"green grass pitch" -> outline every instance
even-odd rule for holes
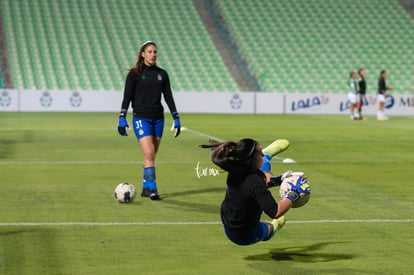
[[[249,115],[181,114],[182,124],[192,130],[227,140],[236,140],[251,136],[266,145],[278,137],[291,140],[291,147],[278,156],[295,159],[297,163],[272,162],[273,171],[277,174],[289,169],[307,172],[312,189],[312,198],[304,208],[292,209],[287,214],[288,223],[272,240],[245,247],[235,245],[226,239],[219,218],[219,209],[225,190],[225,174],[214,175],[215,167],[210,161],[208,150],[196,146],[209,141],[206,137],[185,131],[176,139],[172,137],[170,116],[166,116],[166,126],[156,165],[158,186],[163,201],[153,201],[137,196],[133,204],[119,204],[114,197],[114,187],[121,182],[133,183],[140,193],[142,172],[142,155],[132,130],[128,137],[120,137],[116,131],[117,115],[108,113],[0,113],[0,274],[409,274],[414,268],[414,116],[396,116],[387,121],[377,121],[373,116],[363,121],[350,121],[348,116],[300,115]],[[196,167],[207,174],[197,175]],[[262,220],[270,220],[263,214]],[[277,188],[272,193],[277,196]]]

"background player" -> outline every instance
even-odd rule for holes
[[[366,86],[367,88],[365,77],[366,71],[364,68],[360,68],[358,72],[359,76],[358,81],[358,88],[359,100],[357,103],[357,110],[359,115],[359,119],[362,119],[362,107],[366,98]]]
[[[385,107],[385,103],[386,95],[388,90],[392,90],[394,88],[391,86],[387,86],[386,82],[388,77],[388,75],[387,71],[383,70],[382,70],[380,74],[380,77],[378,81],[378,95],[377,93],[378,104],[377,119],[380,120],[386,120],[390,119],[386,116],[384,111]]]
[[[123,99],[119,118],[118,129],[119,134],[123,136],[128,136],[126,129],[129,126],[126,120],[126,116],[129,105],[132,104],[133,114],[133,128],[143,153],[143,188],[141,196],[145,197],[149,197],[153,200],[160,200],[156,183],[155,159],[162,137],[164,125],[164,110],[161,101],[162,94],[174,119],[175,137],[179,135],[181,126],[179,117],[173,97],[167,72],[156,65],[157,51],[157,47],[155,43],[151,41],[147,41],[141,46],[136,63],[130,70],[126,78]]]
[[[348,86],[349,88],[348,99],[350,100],[351,106],[350,111],[351,113],[350,118],[354,120],[357,119],[359,119],[359,114],[357,108],[357,103],[359,102],[357,88],[357,75],[355,72],[351,72],[349,76]]]

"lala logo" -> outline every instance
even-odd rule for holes
[[[328,103],[330,99],[329,96],[323,95],[319,95],[321,96],[316,96],[309,98],[304,99],[300,99],[297,101],[292,101],[291,109],[292,111],[296,111],[300,109],[307,109],[315,107],[320,107],[318,106],[324,105]]]
[[[371,96],[367,96],[362,100],[363,102],[363,106],[375,105],[377,101],[376,97]],[[350,109],[351,107],[351,103],[348,99],[347,101],[340,102],[339,109],[342,112]]]

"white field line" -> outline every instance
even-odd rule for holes
[[[206,137],[212,140],[219,142],[223,142],[226,140],[220,139],[220,138],[209,135],[193,130],[190,129],[186,127],[181,127],[182,131],[186,131],[200,136]]]
[[[188,132],[201,136],[206,137],[212,140],[219,142],[224,142],[225,140],[219,138],[214,136],[209,135],[193,130],[186,127],[182,127],[181,130],[184,131]],[[281,160],[278,162],[282,162],[286,159],[276,156],[274,156],[273,159],[276,160]],[[292,160],[294,164],[296,161]]]
[[[141,161],[0,161],[0,165],[17,165],[38,164],[73,164],[77,165],[82,164],[143,164],[143,162]],[[198,164],[196,163],[205,164],[211,164],[211,161],[192,161],[194,162],[186,161],[157,161],[157,164]],[[276,161],[273,163],[281,163],[280,161]]]
[[[0,161],[0,165],[3,164],[141,164],[144,162],[140,161]],[[157,164],[194,164],[198,162],[180,161],[157,161]],[[209,161],[197,161],[200,163],[212,163]]]
[[[112,128],[0,128],[0,131],[114,131],[114,129]]]
[[[0,223],[0,226],[132,226],[136,225],[140,226],[153,225],[212,225],[221,224],[221,222],[213,221],[209,221],[205,222],[141,222],[119,223],[85,223],[79,222],[57,223]],[[326,223],[409,223],[414,222],[414,219],[397,220],[387,219],[372,219],[370,220],[315,220],[293,221],[287,221],[287,223],[297,224],[301,224]]]
[[[22,162],[16,161],[0,161],[0,165],[3,164],[143,164],[143,162],[137,161],[138,162],[132,161],[20,161]],[[182,131],[185,131],[214,140],[218,142],[223,142],[225,140],[193,130],[186,127],[182,127]],[[0,128],[0,131],[21,130],[56,130],[56,128],[45,128],[41,129],[33,128],[21,128],[17,129],[11,128]],[[159,164],[190,164],[193,162],[164,162],[156,162]],[[273,162],[280,163],[285,159],[274,155]],[[91,129],[93,130],[105,130],[107,129]],[[62,130],[74,130],[72,129],[59,129]],[[201,161],[198,163],[210,163],[206,162]],[[83,129],[74,129],[77,130],[85,130]]]

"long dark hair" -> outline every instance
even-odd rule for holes
[[[212,148],[211,156],[212,162],[224,170],[231,173],[244,173],[253,172],[257,169],[256,164],[256,160],[254,157],[257,153],[257,141],[248,138],[237,141],[239,142],[224,141],[225,142],[200,145],[200,147],[205,148]]]
[[[136,73],[139,74],[142,72],[142,68],[144,64],[144,59],[142,56],[142,52],[144,52],[146,48],[150,45],[157,47],[154,41],[147,41],[141,45],[140,50],[138,54],[137,60],[134,66],[129,69],[132,70]]]

